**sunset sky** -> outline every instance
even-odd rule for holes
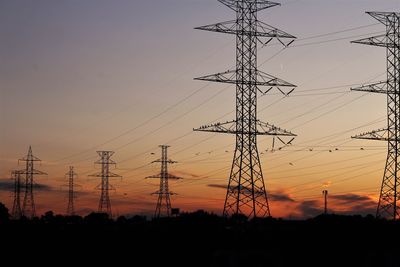
[[[170,166],[170,172],[185,179],[170,182],[170,189],[178,194],[172,197],[172,206],[187,212],[202,209],[221,214],[233,155],[235,137],[231,135],[195,132],[191,129],[216,121],[226,121],[234,118],[235,92],[233,85],[195,81],[195,77],[226,71],[235,65],[235,36],[195,30],[194,27],[235,19],[234,12],[215,0],[58,0],[0,0],[0,201],[12,208],[12,189],[11,170],[24,168],[17,160],[26,155],[29,145],[42,161],[36,168],[49,174],[35,177],[38,187],[34,194],[38,213],[53,210],[57,213],[65,213],[67,202],[67,172],[70,165],[78,172],[76,208],[80,215],[97,210],[100,193],[96,188],[100,178],[87,176],[98,171],[96,150],[113,150],[117,166],[112,171],[124,177],[109,179],[116,190],[110,192],[113,214],[152,214],[157,199],[150,194],[158,189],[158,180],[143,177],[159,173],[160,165],[149,163],[160,157],[160,144],[169,144],[169,157],[179,163]],[[280,148],[279,142],[272,153],[272,137],[258,137],[258,145],[273,217],[304,218],[322,213],[322,190],[328,190],[330,211],[343,214],[366,214],[375,212],[386,156],[386,143],[377,141],[365,141],[350,139],[353,135],[386,126],[386,99],[384,95],[350,92],[350,87],[386,79],[386,49],[353,44],[349,41],[384,33],[385,27],[364,11],[400,11],[400,0],[281,0],[281,6],[259,12],[259,19],[299,38],[286,50],[276,41],[258,50],[259,69],[299,86],[290,97],[283,97],[276,89],[258,98],[258,118],[298,134],[291,146]]]

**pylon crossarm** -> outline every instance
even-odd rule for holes
[[[179,162],[175,161],[168,159],[169,160],[165,160],[165,163],[172,164],[177,163]],[[159,160],[152,161],[151,163],[163,163],[163,160],[161,159],[157,159]]]
[[[229,121],[222,123],[217,123],[209,125],[202,126],[192,130],[197,131],[208,132],[225,133],[236,134],[236,121],[234,120],[230,121]]]
[[[268,90],[263,91],[259,90],[264,95],[268,93],[271,89],[276,88],[280,91],[283,95],[288,96],[292,93],[297,86],[291,83],[285,81],[272,75],[266,73],[259,70],[257,70],[257,85],[260,86],[269,86]]]
[[[171,180],[175,180],[184,179],[182,177],[176,176],[172,174],[168,174],[166,177],[166,178]]]
[[[255,81],[240,80],[240,81],[236,79],[236,70],[229,70],[224,72],[195,78],[195,80],[209,81],[216,82],[235,84],[254,85],[260,86],[279,87],[287,87],[291,88],[290,92],[294,90],[291,89],[297,86],[292,84],[274,76],[258,70],[256,70],[257,74],[257,80]],[[267,93],[271,88],[262,93]],[[286,94],[288,93],[283,93]]]
[[[101,177],[105,175],[101,172],[99,172],[97,173],[88,175],[88,176],[93,177]],[[108,172],[107,177],[121,177],[123,176],[110,172]]]
[[[153,175],[145,177],[145,179],[162,178],[160,177],[162,177],[161,174],[156,174],[158,175]]]
[[[248,134],[264,135],[283,136],[288,136],[293,137],[298,136],[289,131],[278,127],[269,123],[262,122],[258,120],[255,122],[258,127],[257,132],[249,132],[244,130],[240,131],[236,131],[236,120],[231,120],[233,121],[229,121],[222,123],[217,123],[209,125],[202,126],[199,128],[192,129],[195,131],[212,132],[218,133],[241,134],[239,133]]]
[[[258,11],[280,5],[280,3],[277,3],[265,0],[259,0],[255,2],[256,6],[255,11]],[[220,2],[225,5],[231,9],[237,12],[238,2],[241,2],[237,0],[217,0]]]
[[[281,136],[285,136],[296,137],[297,135],[292,133],[289,131],[278,127],[269,123],[267,123],[257,120],[256,124],[257,124],[258,127],[257,132],[258,135],[266,135]]]
[[[171,192],[163,192],[157,191],[152,193],[150,194],[152,195],[179,195],[177,193]]]
[[[400,16],[400,13],[396,12],[365,12],[380,22],[385,25],[389,25],[387,24],[391,22],[388,21],[388,17],[392,17],[394,18]]]
[[[26,161],[28,160],[33,162],[37,161],[39,162],[42,160],[38,158],[32,155],[31,154],[31,158],[26,157],[22,157],[24,158],[18,160],[18,162],[22,161]]]
[[[110,159],[106,160],[102,159],[98,160],[94,163],[96,164],[100,164],[111,165],[115,165],[116,163],[116,162]]]
[[[210,81],[214,82],[218,82],[227,83],[236,84],[236,71],[232,70],[227,70],[229,71],[225,71],[225,72],[208,75],[196,78],[193,79],[195,80]]]
[[[34,169],[31,170],[27,172],[26,170],[20,170],[19,173],[22,174],[26,174],[41,175],[49,175],[45,172]]]
[[[259,37],[279,38],[279,39],[283,38],[284,39],[289,39],[288,42],[292,43],[292,40],[296,39],[296,37],[286,32],[272,26],[268,24],[257,20],[257,31],[256,35]],[[283,45],[287,46],[286,44]]]
[[[182,179],[184,178],[180,177],[170,174],[166,174],[165,176],[162,176],[161,172],[160,174],[148,176],[144,178],[146,179],[161,178],[171,179],[169,180],[175,180]]]
[[[387,128],[383,128],[381,129],[376,130],[369,132],[364,133],[354,136],[352,136],[352,138],[357,139],[377,140],[382,141],[389,141],[388,135],[389,137],[389,132]],[[391,138],[390,141],[395,141],[395,140]]]
[[[355,41],[352,41],[352,43],[355,43],[369,45],[382,47],[393,48],[397,47],[396,44],[392,41],[395,37],[396,38],[393,33],[389,34],[384,34],[367,38],[360,39]],[[400,37],[398,36],[397,36],[398,39]]]
[[[352,88],[350,89],[353,91],[369,92],[376,93],[381,93],[385,94],[392,93],[396,93],[396,92],[392,90],[388,90],[388,82],[386,81],[381,81],[381,82],[363,85],[358,87]]]
[[[235,20],[228,21],[197,27],[195,29],[222,33],[231,34],[237,35],[239,33],[246,36],[271,38],[290,39],[287,43],[288,44],[292,42],[292,39],[296,39],[296,37],[279,29],[267,24],[260,21],[256,21],[256,30],[237,30],[237,21]],[[287,46],[284,42],[283,45]]]

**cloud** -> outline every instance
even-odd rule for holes
[[[371,214],[375,214],[377,209],[377,203],[372,201],[369,203],[365,203],[351,207],[348,211],[344,212],[346,214],[357,214],[364,215]]]
[[[319,202],[315,200],[307,200],[309,201],[304,201],[299,204],[297,208],[300,213],[300,217],[306,218],[313,217],[314,217],[322,213]]]
[[[206,186],[210,187],[224,189],[228,188],[227,187],[226,185],[216,184],[209,184]]]
[[[331,181],[327,181],[323,183],[322,186],[323,187],[328,187],[333,183]]]
[[[193,173],[183,171],[179,171],[175,170],[173,171],[171,171],[171,173],[177,176],[182,176],[182,178],[190,178],[188,177],[193,178],[198,178],[201,176]]]
[[[295,202],[295,200],[291,198],[288,194],[281,192],[273,192],[268,194],[268,198],[273,201],[286,202]]]
[[[53,191],[53,187],[43,184],[39,184],[35,183],[34,185],[34,189],[40,191]]]
[[[0,180],[0,191],[4,191],[13,192],[14,190],[14,181],[10,180]],[[35,183],[34,186],[34,190],[43,191],[52,191],[53,189],[52,187],[44,184]],[[25,184],[21,184],[21,191],[23,191],[23,185]]]
[[[0,190],[3,191],[13,191],[14,189],[14,182],[10,180],[9,181],[5,180],[0,180]]]
[[[370,197],[366,195],[362,195],[351,193],[352,194],[332,195],[331,197],[333,204],[337,207],[342,208],[340,213],[345,214],[360,214],[362,215],[373,214],[376,212],[377,202]]]
[[[366,201],[371,200],[371,198],[367,196],[355,194],[342,194],[340,195],[334,195],[330,196],[331,199],[341,201],[351,202]]]

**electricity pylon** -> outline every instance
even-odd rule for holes
[[[29,218],[32,218],[36,216],[36,211],[34,199],[34,175],[46,175],[46,173],[38,170],[34,169],[34,162],[38,162],[42,161],[37,157],[33,156],[31,146],[29,146],[28,155],[18,161],[25,161],[25,169],[18,172],[25,175],[25,183],[24,198],[22,211],[22,215],[23,215]]]
[[[249,217],[262,217],[271,216],[257,145],[257,135],[287,136],[292,139],[285,144],[289,144],[296,135],[288,131],[261,121],[257,117],[257,93],[267,94],[272,88],[276,88],[285,95],[289,95],[296,86],[259,70],[257,64],[257,46],[259,42],[266,45],[275,38],[285,47],[289,46],[296,37],[258,20],[257,15],[258,11],[276,6],[280,4],[264,0],[217,0],[236,12],[236,19],[229,21],[195,28],[197,29],[236,35],[236,69],[198,78],[197,80],[236,84],[236,119],[222,123],[203,126],[193,130],[198,131],[234,134],[236,138],[236,144],[223,212],[224,217],[236,214],[243,214]],[[260,91],[259,86],[267,86],[265,91]],[[268,38],[265,42],[261,41],[262,38]]]
[[[65,174],[68,175],[68,203],[66,215],[71,216],[75,215],[75,206],[74,208],[75,193],[74,189],[75,183],[74,178],[78,175],[74,172],[74,168],[75,167],[71,166],[69,168],[69,172]]]
[[[381,93],[387,95],[387,127],[351,137],[358,139],[364,139],[386,141],[388,146],[388,150],[385,169],[382,182],[379,201],[376,214],[377,217],[390,218],[394,220],[399,219],[400,212],[399,208],[400,192],[399,164],[400,148],[399,144],[400,136],[400,41],[400,13],[390,12],[365,12],[386,26],[386,33],[381,35],[362,39],[351,42],[356,43],[382,47],[386,47],[387,69],[387,80],[381,82],[364,85],[350,90],[365,92]]]
[[[160,145],[162,151],[162,155],[161,159],[156,160],[151,163],[161,163],[161,169],[159,174],[146,177],[147,178],[160,178],[160,185],[159,190],[152,194],[158,195],[158,198],[154,215],[155,218],[158,218],[162,216],[170,217],[171,213],[171,206],[170,195],[176,194],[169,191],[169,186],[168,181],[173,180],[182,179],[182,178],[168,173],[168,164],[178,163],[169,159],[168,158],[167,151],[168,145]]]
[[[12,177],[14,181],[14,185],[13,206],[11,214],[11,217],[16,220],[20,219],[21,215],[22,217],[21,200],[20,194],[21,190],[21,172],[16,170],[14,171],[12,171]]]
[[[111,218],[112,216],[111,202],[109,195],[109,190],[115,189],[109,183],[109,177],[121,177],[120,175],[110,172],[110,165],[117,165],[110,157],[115,153],[112,151],[97,151],[98,155],[100,156],[100,160],[96,161],[95,164],[101,165],[101,172],[90,175],[96,177],[101,177],[101,184],[97,187],[101,189],[101,194],[98,207],[98,213],[107,213]]]

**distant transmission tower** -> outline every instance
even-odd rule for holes
[[[159,190],[153,193],[154,194],[158,195],[158,199],[155,211],[154,217],[157,218],[164,216],[170,217],[171,213],[171,208],[170,195],[173,195],[174,193],[169,191],[168,180],[173,179],[181,179],[183,178],[172,175],[168,173],[168,164],[172,164],[177,162],[168,159],[167,152],[168,145],[160,145],[162,151],[162,155],[161,159],[156,160],[151,163],[161,163],[161,170],[159,174],[151,176],[145,178],[160,178],[160,186]]]
[[[13,198],[14,198],[12,211],[11,215],[13,219],[20,219],[21,215],[22,217],[21,200],[20,196],[21,188],[21,175],[20,171],[15,171],[17,170],[13,171],[12,172],[12,177],[14,181],[14,193]]]
[[[34,162],[38,162],[42,161],[37,157],[33,156],[31,147],[30,145],[27,156],[19,160],[26,162],[25,169],[18,172],[25,175],[25,188],[23,205],[22,214],[23,215],[29,218],[33,218],[36,214],[34,198],[34,175],[46,175],[46,173],[38,170],[34,169]]]
[[[400,186],[399,169],[400,171],[399,156],[400,148],[399,144],[400,138],[400,13],[388,12],[365,12],[386,26],[386,33],[381,35],[354,41],[353,43],[365,44],[375,46],[386,47],[387,53],[387,80],[382,82],[374,83],[350,89],[356,91],[382,93],[387,95],[387,127],[358,135],[352,138],[387,141],[388,147],[388,151],[385,169],[376,216],[379,217],[391,218],[395,220],[399,218],[399,205],[400,195],[399,190]]]
[[[98,212],[101,213],[107,213],[111,218],[112,216],[111,204],[110,200],[109,193],[110,188],[112,191],[113,187],[109,183],[109,177],[122,177],[109,171],[110,165],[117,165],[114,161],[110,159],[114,152],[112,151],[97,151],[98,155],[100,156],[100,160],[96,161],[95,164],[101,165],[101,172],[95,174],[89,175],[96,177],[101,177],[101,184],[99,185],[101,192],[101,196],[99,201]]]
[[[328,212],[328,204],[327,202],[328,190],[324,190],[322,191],[324,198],[324,214],[326,215]]]
[[[68,216],[72,216],[75,215],[74,202],[75,197],[74,184],[74,178],[75,178],[77,174],[74,171],[74,167],[72,166],[69,167],[69,172],[65,175],[68,175],[68,179],[69,183],[68,184],[69,188],[68,193],[68,199],[67,214]]]
[[[232,34],[236,35],[236,69],[195,79],[200,80],[236,84],[236,120],[204,126],[193,130],[200,131],[236,134],[236,144],[223,212],[223,216],[230,216],[234,214],[243,214],[249,217],[260,217],[271,216],[257,146],[257,135],[289,136],[293,138],[286,144],[290,144],[296,135],[290,132],[268,123],[263,122],[257,119],[257,92],[265,94],[275,87],[285,95],[289,95],[296,86],[259,70],[257,66],[257,46],[258,42],[265,45],[275,38],[285,47],[291,44],[296,37],[282,31],[258,20],[257,15],[258,11],[276,6],[280,4],[264,0],[217,0],[236,12],[236,20],[199,27],[196,29]],[[267,91],[261,91],[258,86],[268,86]],[[260,42],[263,37],[268,38],[266,42]],[[282,88],[287,88],[286,92]]]

